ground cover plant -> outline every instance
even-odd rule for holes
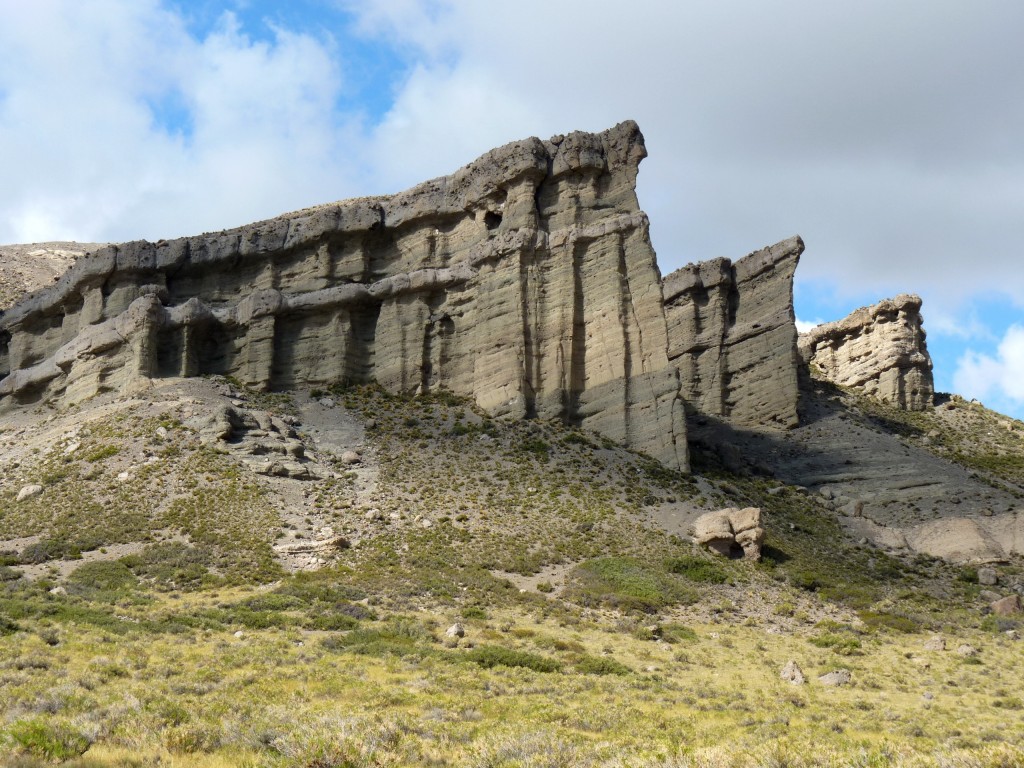
[[[370,469],[338,465],[336,475],[292,486],[247,473],[232,454],[202,443],[182,416],[127,412],[81,436],[75,452],[60,441],[4,471],[46,487],[42,495],[19,504],[5,485],[0,517],[5,539],[23,541],[0,565],[0,753],[9,765],[132,766],[707,766],[812,765],[1003,766],[1024,764],[1021,646],[1015,619],[987,615],[976,573],[925,557],[893,554],[854,541],[805,494],[764,477],[733,475],[711,466],[687,477],[581,430],[555,423],[502,424],[451,395],[399,399],[368,387],[316,392],[366,423],[365,463],[374,462],[375,484],[362,487]],[[717,559],[693,546],[671,516],[728,504],[761,506],[768,535],[760,564]],[[296,486],[304,514],[328,523],[349,542],[316,570],[290,572],[274,554],[295,515],[282,505]],[[797,686],[779,676],[792,660],[808,680]],[[1005,585],[1021,578],[1020,563],[998,566]],[[849,683],[828,687],[818,676],[848,670]],[[283,400],[258,402],[263,409],[293,408]]]

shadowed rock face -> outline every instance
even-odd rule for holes
[[[819,326],[800,336],[799,347],[803,360],[818,367],[826,378],[839,385],[855,387],[876,398],[907,410],[923,410],[933,406],[934,394],[931,358],[928,354],[920,309],[922,300],[916,295],[902,294],[893,299],[888,299],[872,306],[856,310],[843,320]]]

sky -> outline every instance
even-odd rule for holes
[[[842,318],[853,309],[905,291],[921,294],[937,389],[973,397],[1002,412],[1024,419],[1024,142],[1024,4],[1016,0],[863,0],[825,3],[818,0],[524,0],[500,4],[481,0],[89,0],[0,0],[0,242],[154,240],[228,228],[330,200],[397,191],[456,169],[493,147],[525,137],[604,129],[628,118],[638,120],[649,148],[637,186],[663,273],[716,255],[735,258],[798,233],[807,244],[794,289],[800,326]]]

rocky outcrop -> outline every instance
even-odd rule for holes
[[[50,397],[72,402],[106,390],[131,391],[159,377],[226,373],[256,388],[271,389],[375,381],[394,393],[444,389],[469,397],[495,416],[559,418],[602,433],[677,467],[687,467],[684,412],[677,368],[667,359],[669,346],[659,273],[634,187],[639,163],[647,154],[637,124],[628,121],[600,134],[574,133],[544,141],[532,138],[494,150],[452,175],[433,180],[392,197],[365,198],[316,207],[233,230],[170,241],[136,242],[103,248],[81,259],[53,285],[15,306],[0,321],[0,408]]]
[[[694,540],[700,545],[719,555],[756,561],[761,559],[761,546],[765,533],[761,523],[761,509],[752,507],[741,509],[730,508],[701,515],[694,523]]]
[[[931,358],[928,354],[920,309],[922,300],[916,295],[902,294],[894,298],[857,310],[843,320],[818,326],[799,337],[799,350],[804,361],[816,367],[825,378],[839,385],[856,388],[875,398],[906,410],[923,410],[933,405],[934,393]]]
[[[793,306],[793,276],[805,244],[798,236],[745,256],[734,264],[725,257],[684,267],[666,277],[663,286],[669,338],[669,358],[680,372],[684,398],[693,411],[722,418],[736,425],[770,425],[793,428],[798,422],[797,336]]]

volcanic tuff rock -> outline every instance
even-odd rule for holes
[[[872,306],[856,310],[843,320],[818,326],[799,337],[799,350],[804,361],[817,367],[828,380],[843,386],[855,387],[882,401],[891,403],[907,410],[923,410],[932,406],[934,398],[932,363],[927,350],[921,314],[921,300],[917,295],[902,294],[893,299],[888,299]]]
[[[677,371],[670,363],[659,275],[646,221],[636,202],[635,179],[646,150],[637,124],[627,121],[601,134],[574,133],[545,142],[532,137],[494,150],[459,171],[391,197],[365,198],[321,206],[229,231],[176,240],[112,245],[78,261],[57,283],[15,306],[0,322],[0,395],[3,405],[57,396],[69,403],[103,390],[131,391],[155,377],[229,373],[252,387],[278,389],[374,380],[395,393],[444,388],[471,398],[496,416],[561,418],[603,433],[675,466],[687,467],[684,413]]]
[[[796,335],[792,303],[792,277],[804,243],[795,237],[733,263],[725,258],[683,268],[661,282],[644,214],[637,205],[635,184],[639,163],[647,153],[637,124],[628,121],[600,134],[574,133],[545,142],[533,137],[492,151],[450,176],[433,180],[391,197],[363,198],[316,207],[233,230],[176,240],[107,246],[81,259],[53,285],[25,299],[0,319],[0,408],[47,398],[72,403],[104,390],[134,392],[159,377],[225,374],[261,390],[375,381],[394,393],[444,389],[470,397],[493,416],[558,418],[593,429],[680,469],[688,465],[684,400],[695,411],[743,425],[795,426],[797,397]]]
[[[696,411],[740,425],[773,425],[793,428],[798,422],[797,337],[793,304],[793,276],[805,244],[798,236],[750,254],[734,264],[729,259],[721,258],[687,266],[667,276],[663,284],[669,339],[669,358],[680,371],[684,399]]]

